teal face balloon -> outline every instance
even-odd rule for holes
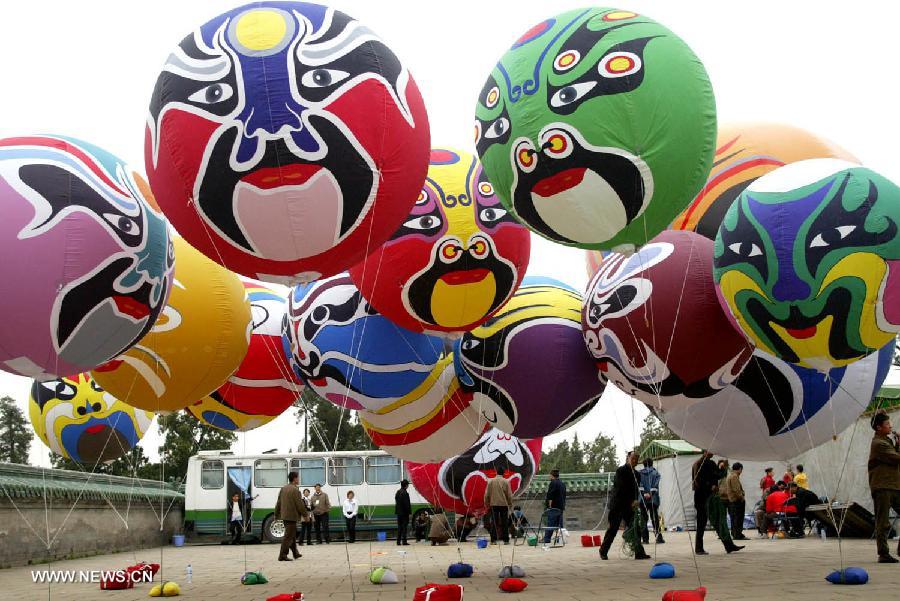
[[[582,248],[628,250],[641,245],[663,230],[700,190],[710,170],[716,135],[715,101],[703,64],[683,41],[661,25],[636,13],[607,8],[568,11],[534,26],[519,38],[495,66],[477,100],[475,126],[476,148],[488,177],[505,206],[532,230],[553,241]]]
[[[890,343],[900,328],[900,188],[873,171],[845,161],[833,159],[813,159],[784,166],[755,181],[738,198],[726,214],[715,243],[714,272],[720,296],[745,333],[762,350],[788,362],[824,372],[853,362]]]

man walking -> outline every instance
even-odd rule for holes
[[[639,491],[640,496],[641,536],[643,543],[649,544],[648,517],[656,534],[656,543],[661,545],[665,542],[660,529],[659,512],[660,499],[659,492],[660,474],[653,465],[653,461],[650,457],[643,461],[643,468],[640,472]]]
[[[869,484],[874,503],[875,523],[875,533],[879,563],[897,563],[898,559],[890,555],[887,543],[887,536],[890,529],[889,514],[891,508],[900,515],[900,440],[896,433],[892,433],[892,426],[889,416],[884,413],[879,413],[872,417],[871,425],[875,433],[871,442],[868,463]],[[900,545],[898,545],[898,554],[900,554]]]
[[[288,483],[280,489],[274,512],[276,518],[283,521],[285,529],[278,558],[279,561],[292,561],[287,555],[289,549],[292,553],[293,559],[301,558],[296,542],[297,532],[297,522],[306,517],[307,511],[300,494],[298,486],[299,482],[299,474],[295,471],[288,473]]]
[[[407,534],[411,511],[411,500],[408,492],[409,480],[403,479],[400,484],[400,488],[395,494],[395,513],[397,517],[397,523],[398,527],[397,534],[397,545],[409,545],[407,538]]]
[[[566,484],[559,479],[559,469],[553,469],[550,473],[550,480],[546,494],[547,520],[547,528],[544,532],[543,543],[549,545],[553,533],[563,526],[563,514],[565,509],[566,499]]]
[[[322,491],[321,484],[317,483],[314,487],[315,491],[311,498],[315,523],[315,531],[318,545],[323,543],[323,530],[324,532],[324,540],[326,544],[330,544],[330,532],[329,513],[331,509],[330,499],[327,494]]]
[[[505,544],[509,544],[508,524],[509,520],[509,512],[512,506],[512,491],[509,481],[498,473],[488,481],[484,496],[484,503],[491,508],[492,526],[490,534],[492,544],[497,544],[498,539],[502,540]]]
[[[709,517],[709,502],[712,496],[716,494],[718,502],[718,483],[722,476],[716,465],[711,459],[712,453],[703,449],[700,458],[692,465],[692,484],[694,492],[694,500],[696,515],[695,550],[696,555],[708,555],[704,548],[703,539]],[[724,537],[719,524],[714,523],[727,552],[731,553],[744,548],[733,543],[729,531],[724,527]]]
[[[599,553],[602,560],[608,560],[608,554],[620,526],[624,520],[626,529],[633,527],[634,519],[634,512],[638,505],[638,475],[634,468],[638,460],[637,452],[628,452],[625,464],[616,469],[608,516],[608,528],[604,536]],[[635,551],[635,560],[650,558],[640,545],[640,533],[635,532],[635,539],[637,543]]]
[[[735,462],[730,473],[726,478],[724,486],[724,491],[728,501],[728,506],[731,523],[731,533],[733,540],[747,540],[747,537],[743,535],[743,523],[746,504],[745,493],[740,478],[742,473],[743,467],[740,462]]]

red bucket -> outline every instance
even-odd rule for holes
[[[602,544],[601,535],[597,534],[599,535],[593,535],[593,545],[599,548]]]
[[[592,547],[596,544],[593,536],[589,535],[581,535],[581,543],[583,547]]]

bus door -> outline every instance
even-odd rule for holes
[[[239,496],[241,505],[243,520],[243,528],[245,533],[251,532],[252,506],[252,470],[250,466],[235,466],[227,468],[228,481],[226,486],[227,496],[225,500],[226,507],[230,507],[232,502],[232,497],[236,492]],[[228,511],[226,511],[226,520],[228,520]]]

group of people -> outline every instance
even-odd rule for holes
[[[807,509],[811,506],[822,502],[818,495],[809,490],[809,481],[802,465],[797,465],[796,472],[789,465],[780,480],[775,481],[773,468],[767,468],[759,483],[761,498],[755,510],[755,519],[758,532],[761,537],[766,536],[776,528],[778,519],[783,519],[787,536],[794,538],[803,538],[805,526],[808,522]]]
[[[313,493],[307,488],[301,492],[299,486],[299,474],[295,471],[288,473],[288,483],[280,489],[274,512],[276,517],[284,522],[284,534],[278,558],[279,561],[291,561],[302,556],[298,548],[298,543],[312,545],[312,533],[314,528],[317,544],[331,544],[329,513],[332,507],[328,494],[323,491],[320,484],[315,484]],[[355,542],[356,521],[358,512],[358,506],[353,490],[347,492],[342,508],[347,535],[347,542],[351,543]],[[293,556],[288,558],[288,551]]]

